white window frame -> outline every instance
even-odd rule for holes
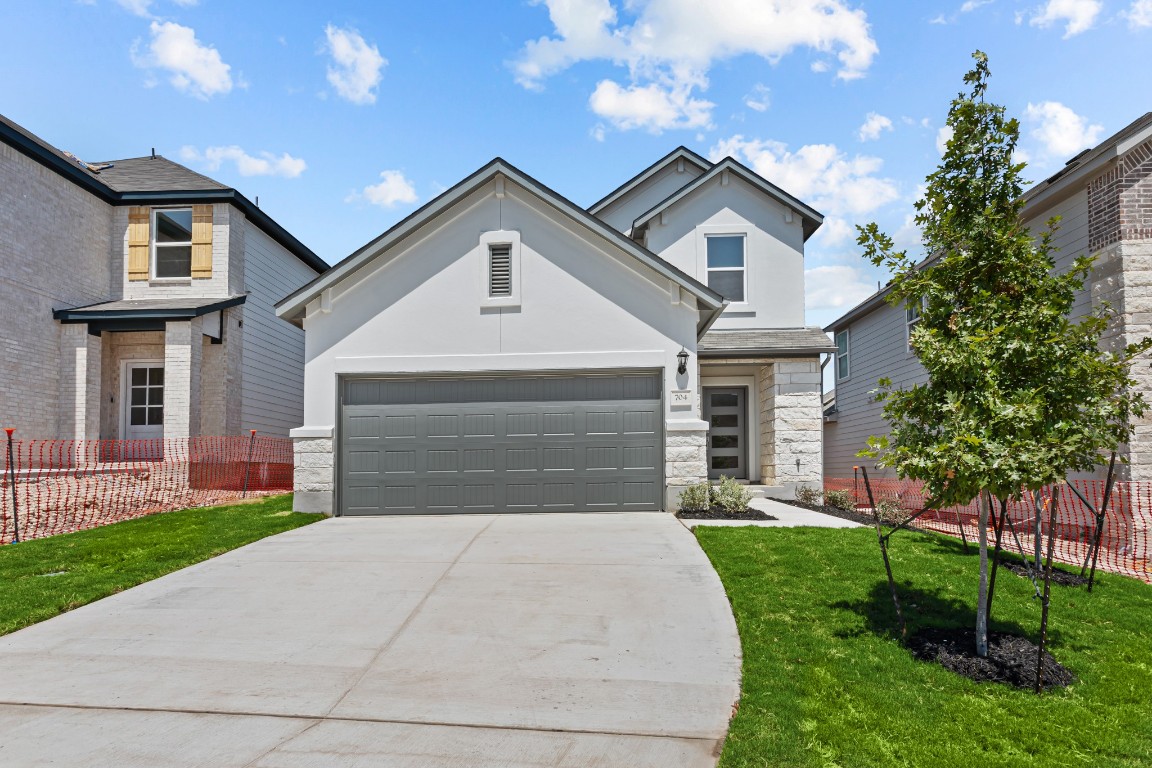
[[[703,252],[704,282],[708,286],[710,273],[714,271],[721,272],[728,272],[741,271],[743,275],[743,301],[731,301],[729,306],[743,307],[749,304],[749,283],[748,270],[749,266],[748,251],[748,231],[715,231],[703,233],[704,244]],[[741,239],[743,245],[742,254],[742,267],[721,267],[713,268],[708,265],[708,239],[721,237],[737,237]]]
[[[837,346],[834,363],[836,367],[836,381],[843,381],[849,379],[851,374],[850,349],[850,335],[849,328],[836,333],[835,337]],[[841,377],[840,366],[840,359],[843,358],[845,363],[845,373]],[[842,354],[839,349],[839,340],[842,335],[844,338],[844,351]]]
[[[917,304],[905,306],[905,313],[906,347],[907,353],[914,354],[914,351],[911,345],[911,334],[915,326],[921,321],[926,303],[926,299],[921,299]]]
[[[159,277],[156,272],[157,262],[157,248],[175,246],[184,244],[171,243],[159,246],[158,239],[157,215],[162,212],[188,211],[189,215],[193,214],[193,206],[170,206],[168,207],[153,207],[150,212],[149,232],[150,246],[149,256],[150,262],[150,269],[149,276],[151,281],[189,283],[192,279],[191,253],[193,241],[191,231],[187,245],[190,249],[189,266],[189,272],[187,276],[177,276]]]
[[[521,307],[522,286],[521,281],[521,254],[522,248],[520,232],[515,230],[497,230],[481,233],[477,250],[477,266],[479,302],[481,307]],[[489,291],[490,249],[491,245],[509,245],[510,259],[511,291],[508,296],[491,296]]]

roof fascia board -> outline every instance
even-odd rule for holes
[[[54,171],[108,203],[114,203],[118,194],[109,187],[87,173],[82,169],[21,132],[0,121],[0,139],[31,159]]]
[[[806,357],[829,353],[835,351],[837,347],[806,347],[724,350],[713,350],[699,351],[698,356],[702,359],[728,359],[735,358],[739,359],[752,358],[783,357]]]
[[[716,164],[710,169],[635,219],[631,231],[636,232],[663,211],[676,204],[707,184],[726,170],[733,172],[744,180],[781,204],[793,209],[813,224],[811,231],[806,231],[803,239],[807,240],[823,222],[823,215],[798,199],[790,195],[733,159],[729,157]]]
[[[627,238],[595,217],[502,160],[498,157],[416,211],[325,273],[276,304],[277,316],[288,319],[294,319],[314,297],[363,268],[383,252],[490,182],[499,173],[600,236],[611,244],[632,255],[664,277],[675,281],[708,306],[717,307],[723,305],[724,300],[720,295]]]
[[[594,215],[598,215],[602,210],[618,200],[638,186],[649,179],[673,161],[682,159],[692,163],[702,170],[706,172],[712,167],[712,163],[696,153],[684,147],[680,146],[630,179],[603,198],[590,206],[587,210]]]

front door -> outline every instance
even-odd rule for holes
[[[163,437],[164,402],[164,370],[163,363],[158,361],[131,361],[124,364],[122,401],[123,405],[122,438],[129,440],[157,439]]]
[[[728,388],[718,388],[704,387],[704,416],[709,425],[707,452],[709,479],[717,479],[723,475],[739,479],[747,479],[746,420],[746,399],[747,389],[742,387]]]

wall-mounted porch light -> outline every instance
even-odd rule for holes
[[[682,347],[681,351],[677,354],[678,364],[677,372],[681,375],[685,374],[687,371],[687,362],[690,354]]]

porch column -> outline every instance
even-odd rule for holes
[[[60,327],[60,374],[58,382],[58,437],[62,439],[85,440],[97,440],[100,436],[101,374],[102,345],[100,336],[89,335],[87,323],[65,324]]]
[[[164,380],[164,439],[198,436],[201,420],[201,371],[203,342],[201,317],[187,321],[169,321],[165,325]]]
[[[764,485],[782,485],[794,488],[799,485],[822,486],[822,418],[821,377],[818,358],[807,360],[776,360],[760,369],[761,477]]]

